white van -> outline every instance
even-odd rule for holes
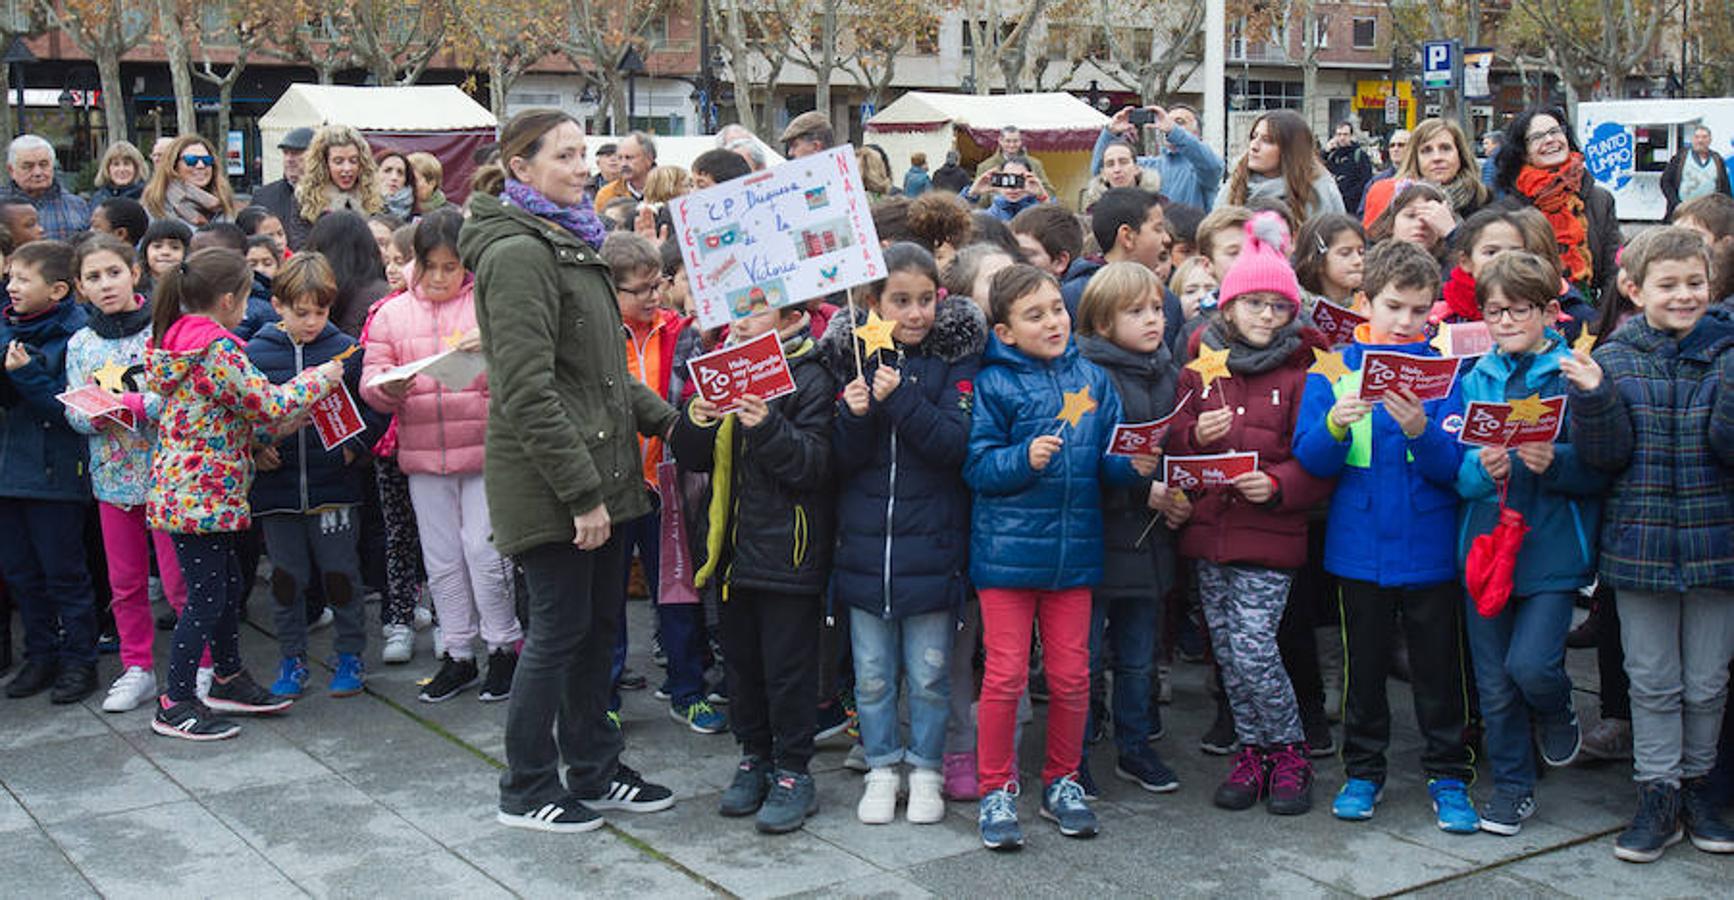
[[[1659,185],[1661,175],[1678,150],[1689,146],[1691,133],[1700,123],[1712,130],[1712,149],[1726,158],[1734,158],[1734,98],[1696,98],[1676,100],[1629,100],[1579,103],[1577,114],[1577,136],[1588,169],[1597,184],[1613,193],[1620,221],[1661,222],[1667,205]]]

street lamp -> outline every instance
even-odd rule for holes
[[[635,46],[628,45],[616,70],[626,76],[628,85],[628,115],[625,130],[630,131],[632,127],[632,119],[635,113],[636,77],[646,74],[647,70],[643,58]]]

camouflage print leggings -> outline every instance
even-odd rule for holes
[[[393,457],[375,457],[376,481],[380,497],[380,510],[385,524],[386,584],[380,610],[382,625],[412,624],[414,610],[426,577],[417,525],[409,494],[407,480]]]
[[[1269,747],[1302,742],[1304,738],[1294,691],[1278,649],[1277,634],[1293,579],[1293,572],[1252,566],[1222,565],[1200,560],[1197,569],[1201,603],[1239,740],[1244,746]]]

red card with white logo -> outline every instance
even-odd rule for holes
[[[1254,451],[1192,456],[1169,457],[1165,459],[1164,482],[1170,487],[1188,491],[1217,486],[1229,486],[1237,476],[1258,470],[1259,454]]]
[[[310,412],[310,418],[325,450],[330,451],[364,431],[366,427],[359,410],[346,385],[340,384],[336,389],[314,404]]]
[[[96,384],[88,384],[83,387],[61,393],[56,398],[65,405],[93,420],[108,419],[130,430],[136,430],[136,420],[131,411],[111,392]]]
[[[688,363],[691,380],[699,394],[717,406],[719,413],[730,412],[738,408],[744,395],[753,394],[767,401],[794,392],[796,388],[778,335],[774,332],[768,332],[752,340],[691,359]]]
[[[1369,402],[1381,401],[1386,394],[1406,389],[1414,393],[1419,400],[1426,401],[1441,399],[1449,395],[1454,383],[1461,360],[1451,358],[1423,357],[1384,351],[1372,351],[1365,354],[1361,366],[1362,378],[1359,398]]]
[[[1159,419],[1144,423],[1115,425],[1108,451],[1109,455],[1138,456],[1150,456],[1159,453],[1173,420],[1190,397],[1190,392],[1179,400],[1173,412]]]
[[[1321,299],[1313,308],[1311,315],[1315,327],[1324,334],[1331,345],[1350,343],[1358,326],[1367,321],[1367,317],[1349,309]]]
[[[1557,396],[1536,401],[1541,408],[1532,413],[1534,421],[1511,421],[1514,409],[1513,404],[1475,401],[1468,404],[1464,414],[1464,424],[1458,439],[1463,443],[1476,446],[1502,448],[1528,443],[1555,442],[1563,427],[1566,396]],[[1520,416],[1521,420],[1531,416]]]
[[[1465,357],[1478,356],[1488,353],[1493,349],[1494,343],[1488,324],[1484,321],[1441,323],[1439,327],[1444,340],[1435,339],[1434,344],[1444,355],[1455,357]]]

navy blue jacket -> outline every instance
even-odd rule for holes
[[[247,310],[242,321],[232,332],[243,341],[250,341],[267,325],[279,321],[280,317],[271,304],[272,292],[272,282],[270,277],[254,271],[252,285],[247,301]]]
[[[1153,601],[1166,595],[1176,582],[1174,534],[1163,522],[1146,529],[1155,514],[1148,508],[1149,488],[1103,487],[1104,542],[1106,551],[1104,577],[1096,592],[1097,596],[1134,598]],[[1078,337],[1077,342],[1084,357],[1109,372],[1123,405],[1126,422],[1139,423],[1160,419],[1175,410],[1180,369],[1165,345],[1152,354],[1137,354],[1116,345],[1105,337]]]
[[[249,497],[254,516],[278,513],[308,513],[326,506],[361,504],[364,487],[357,467],[344,464],[343,449],[348,446],[358,462],[366,457],[366,450],[383,434],[384,422],[371,408],[359,402],[359,384],[362,368],[362,354],[359,350],[345,360],[345,382],[369,429],[338,448],[326,452],[314,427],[310,423],[275,443],[282,464],[275,470],[258,472]],[[321,365],[358,343],[330,322],[312,344],[296,345],[282,327],[266,326],[247,344],[248,358],[274,384],[286,383],[307,368]]]
[[[973,387],[988,329],[979,308],[965,296],[941,301],[932,329],[919,346],[900,347],[896,358],[868,359],[863,375],[870,388],[879,365],[896,365],[903,382],[882,402],[870,399],[867,414],[858,417],[840,399],[831,442],[839,482],[837,546],[833,566],[833,598],[888,620],[958,608],[965,597],[970,495],[961,473],[967,455]],[[842,385],[856,378],[851,317],[844,311],[834,317],[820,345],[821,357]]]
[[[55,397],[67,390],[65,363],[68,343],[72,335],[85,326],[87,317],[82,307],[68,297],[50,310],[27,318],[15,316],[9,304],[0,315],[0,353],[15,340],[25,345],[31,360],[18,370],[3,374],[8,390],[0,393],[0,406],[7,408],[0,425],[0,497],[27,499],[84,502],[91,498],[88,468],[88,441],[69,426],[63,405]]]

